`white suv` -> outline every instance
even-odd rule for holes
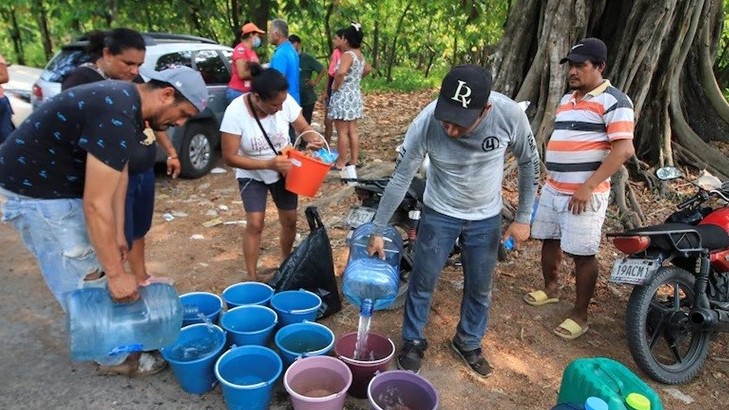
[[[230,77],[232,49],[205,38],[185,35],[158,33],[142,33],[146,43],[145,66],[159,71],[174,66],[188,66],[200,72],[208,87],[209,99],[207,108],[196,116],[187,121],[184,126],[171,128],[168,133],[173,144],[177,150],[182,166],[181,176],[189,178],[197,178],[207,174],[214,165],[216,149],[219,145],[219,125],[227,105],[225,93]],[[47,64],[40,77],[32,87],[31,102],[34,109],[45,101],[61,91],[61,83],[70,72],[80,64],[90,61],[90,56],[84,51],[88,43],[83,36],[63,47]],[[162,149],[158,149],[157,160],[162,163],[167,156]]]

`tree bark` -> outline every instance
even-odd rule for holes
[[[393,37],[392,44],[389,51],[389,55],[387,64],[387,68],[386,81],[391,83],[392,79],[392,68],[394,64],[395,59],[395,55],[397,51],[397,44],[399,36],[401,32],[404,19],[412,6],[413,1],[410,0],[402,12],[398,20]]]
[[[9,12],[12,28],[11,37],[16,58],[17,63],[21,65],[25,65],[25,61],[23,45],[21,34],[17,19],[16,13],[14,8],[11,8]]]
[[[48,27],[48,22],[46,10],[43,1],[39,0],[33,0],[32,7],[37,20],[37,22],[41,35],[41,40],[43,48],[45,59],[49,61],[53,54],[51,37],[49,28]]]

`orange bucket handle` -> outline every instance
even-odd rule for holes
[[[326,140],[321,134],[316,131],[312,129],[308,129],[310,130],[306,130],[300,134],[299,135],[296,139],[293,145],[294,149],[298,146],[299,143],[302,136],[308,133],[313,133],[320,137],[324,143],[328,152],[331,153],[331,151],[329,145]]]

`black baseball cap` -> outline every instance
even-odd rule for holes
[[[492,75],[488,70],[481,66],[470,64],[455,66],[443,79],[438,99],[435,108],[434,115],[437,120],[452,123],[465,128],[471,127],[481,114],[489,99],[492,82]]]
[[[605,44],[602,40],[591,37],[590,38],[586,38],[579,41],[571,48],[567,56],[560,60],[560,64],[570,61],[580,63],[588,60],[596,62],[607,62],[607,49]]]

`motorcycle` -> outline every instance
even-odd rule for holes
[[[401,234],[403,238],[403,250],[400,263],[400,284],[397,297],[385,310],[395,310],[404,306],[410,274],[413,267],[417,228],[422,207],[422,200],[426,181],[416,176],[412,181],[404,198],[398,206],[389,223],[393,225]],[[341,178],[342,182],[354,184],[354,189],[359,201],[358,205],[351,206],[345,218],[345,223],[350,229],[347,238],[348,243],[354,230],[361,225],[373,221],[389,178],[377,179]]]
[[[718,183],[705,187],[698,185],[698,192],[680,204],[664,223],[607,235],[625,256],[615,261],[610,278],[611,283],[634,285],[626,311],[626,335],[630,352],[640,369],[657,381],[668,384],[680,384],[693,379],[702,367],[708,354],[710,342],[716,333],[729,331],[729,181]],[[667,167],[657,170],[658,178],[665,181],[683,177],[677,168]],[[706,206],[710,199],[724,203],[714,207]]]

